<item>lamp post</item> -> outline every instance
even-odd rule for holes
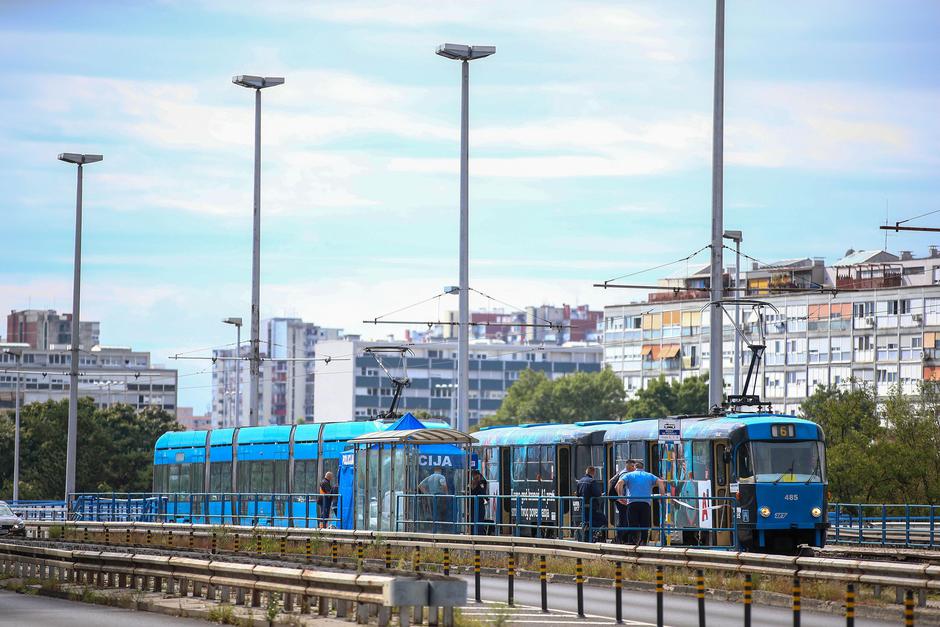
[[[235,389],[235,414],[234,427],[239,427],[240,417],[240,363],[241,359],[240,348],[240,333],[243,322],[242,317],[230,317],[223,320],[223,323],[236,326],[236,349],[235,376],[236,380]]]
[[[23,350],[30,347],[29,344],[21,343],[7,343],[3,349],[3,353],[13,356],[16,367],[15,398],[15,423],[14,446],[13,489],[13,502],[19,501],[19,472],[20,450],[20,387],[22,360],[22,356]]]
[[[82,197],[83,165],[98,162],[103,159],[103,155],[70,153],[60,153],[58,159],[67,163],[77,164],[76,220],[75,234],[72,317],[71,322],[71,342],[70,347],[71,359],[69,375],[70,380],[69,410],[68,414],[65,491],[66,504],[75,490],[75,481],[77,438],[78,382],[80,327],[79,322],[80,316],[81,246],[82,222]]]
[[[722,243],[723,229],[723,97],[724,75],[724,22],[725,0],[716,0],[715,58],[713,104],[712,204],[712,210],[710,288],[710,334],[709,411],[720,407],[723,399],[723,328],[721,307],[723,267]]]
[[[261,177],[260,165],[261,157],[261,89],[281,85],[286,81],[283,77],[264,77],[248,75],[239,75],[232,78],[234,84],[255,90],[254,172],[253,232],[251,330],[250,383],[250,403],[249,426],[256,426],[259,421],[258,411],[259,403],[258,395],[260,372],[260,275]]]
[[[446,43],[438,47],[436,53],[445,58],[461,61],[461,130],[460,153],[460,200],[459,293],[458,364],[458,406],[455,427],[461,431],[468,431],[469,427],[469,223],[468,181],[469,177],[468,167],[469,155],[468,137],[469,129],[469,61],[487,57],[496,53],[495,46],[474,46]]]
[[[738,396],[740,384],[740,356],[741,352],[740,321],[740,305],[736,303],[734,319],[735,328],[734,337],[733,394]],[[726,230],[723,234],[723,238],[735,242],[736,250],[734,287],[735,287],[735,298],[739,300],[742,296],[740,289],[740,246],[743,238],[741,230]]]
[[[451,390],[450,395],[450,411],[452,412],[451,419],[451,424],[452,426],[456,425],[456,416],[453,415],[454,408],[453,407],[453,389],[458,388],[458,384],[436,384],[435,387],[437,389],[446,389]]]

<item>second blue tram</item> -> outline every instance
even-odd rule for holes
[[[487,481],[491,496],[487,506],[487,517],[502,533],[518,533],[523,535],[550,534],[579,527],[581,523],[581,502],[574,498],[576,483],[588,465],[596,468],[596,479],[605,482],[604,445],[604,431],[619,422],[598,421],[569,424],[539,424],[489,427],[472,434],[476,442],[474,446],[480,469]]]

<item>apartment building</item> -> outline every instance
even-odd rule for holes
[[[13,310],[7,317],[7,342],[29,344],[32,349],[47,349],[54,345],[67,346],[71,344],[71,313],[60,314],[54,310],[43,310],[29,309],[27,310]],[[100,344],[100,323],[96,321],[79,321],[80,347],[87,349]]]
[[[603,311],[590,309],[588,305],[573,306],[565,303],[561,306],[546,305],[538,306],[527,306],[524,311],[470,311],[471,339],[500,341],[510,344],[548,344],[561,345],[571,342],[600,343],[603,330]],[[434,326],[430,332],[410,331],[406,337],[415,341],[438,340],[457,340],[459,326],[451,324]],[[459,312],[447,311],[443,319],[454,324],[459,321]]]
[[[598,372],[602,366],[603,350],[599,344],[572,344],[564,346],[528,346],[476,341],[470,345],[470,427],[498,409],[507,391],[523,371],[528,369],[541,371],[553,379],[576,372]],[[321,342],[318,347],[320,354],[333,356],[329,363],[316,361],[315,422],[328,422],[372,419],[390,406],[394,388],[388,376],[373,356],[365,352],[365,348],[388,345],[378,342],[355,340]],[[411,385],[404,390],[400,410],[427,411],[433,415],[452,420],[456,410],[457,342],[449,341],[407,345],[410,350],[402,359],[395,354],[387,354],[381,358],[392,377],[408,377]]]
[[[757,343],[763,332],[766,349],[757,381],[757,392],[780,410],[793,412],[818,385],[849,386],[853,381],[872,386],[880,397],[899,384],[905,393],[914,393],[920,379],[940,380],[940,251],[932,246],[928,257],[916,258],[907,250],[898,255],[883,251],[851,251],[829,268],[819,259],[794,259],[754,268],[741,277],[748,297],[767,302],[762,319],[752,307],[742,307],[741,327],[750,341]],[[709,372],[709,328],[706,293],[665,291],[652,294],[646,302],[605,307],[604,361],[622,378],[629,397],[660,376],[672,381]],[[732,392],[734,357],[734,329],[726,316],[722,358],[725,394]],[[744,347],[741,357],[742,382],[747,369],[750,352]],[[819,287],[835,288],[834,292],[799,291]]]
[[[295,318],[272,318],[262,322],[261,352],[264,359],[260,365],[259,406],[259,424],[290,424],[313,421],[315,380],[314,365],[318,342],[343,338],[343,330],[324,327]],[[233,359],[238,354],[234,348],[213,351],[213,356],[219,358],[213,365],[212,410],[212,423],[218,427],[247,426],[249,422],[250,367],[247,358],[250,354],[250,344],[243,338],[240,361]]]
[[[152,365],[149,353],[125,347],[111,347],[97,345],[80,353],[78,386],[80,397],[91,397],[100,409],[117,404],[128,404],[137,409],[159,407],[175,415],[177,404],[177,370]],[[28,348],[6,352],[0,350],[0,408],[14,407],[18,378],[21,404],[69,399],[70,389],[69,370],[71,366],[71,355],[67,348],[54,346],[46,350]]]

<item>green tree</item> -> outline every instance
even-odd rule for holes
[[[80,492],[109,491],[148,491],[151,486],[153,445],[163,432],[183,429],[168,412],[155,408],[148,408],[138,412],[128,405],[117,405],[107,409],[96,409],[90,398],[80,398],[78,410],[78,433],[76,467],[76,490]],[[21,435],[20,496],[24,499],[48,499],[61,498],[64,485],[68,409],[68,400],[28,404],[21,408]],[[14,422],[12,411],[0,416],[0,495],[8,499],[12,493],[12,481]]]
[[[662,377],[650,381],[646,388],[639,390],[634,398],[626,402],[625,418],[658,418],[674,415],[685,415],[702,414],[708,411],[708,394],[707,375],[686,378],[681,382],[676,381],[668,382]]]
[[[624,410],[624,392],[622,382],[611,370],[606,369],[593,373],[579,372],[552,380],[542,371],[528,369],[520,372],[518,380],[511,386],[496,413],[480,422],[480,427],[502,424],[519,424],[531,422],[557,423],[596,420],[619,420]]]

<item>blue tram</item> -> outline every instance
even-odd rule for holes
[[[666,479],[675,496],[705,494],[719,499],[713,507],[686,507],[707,516],[708,528],[727,530],[736,526],[738,546],[747,550],[791,552],[800,544],[823,546],[826,538],[826,511],[825,440],[821,428],[812,422],[789,415],[736,413],[723,416],[680,418],[681,439],[680,443],[658,443],[658,421],[644,420],[625,423],[607,431],[608,465],[622,467],[626,459],[640,459]],[[682,498],[677,498],[672,523],[679,527],[695,527],[698,522],[689,518],[689,512],[682,509]],[[730,531],[698,534],[697,544],[703,535],[713,543],[727,546],[731,542]],[[734,507],[721,505],[722,499],[736,498]],[[683,542],[693,542],[683,534]]]
[[[569,424],[533,424],[489,427],[472,434],[476,442],[473,447],[482,473],[487,479],[491,497],[487,505],[487,519],[495,523],[497,529],[505,531],[514,526],[523,535],[534,535],[537,531],[546,535],[565,529],[578,528],[581,523],[581,501],[573,497],[576,482],[588,465],[597,468],[596,480],[605,481],[604,446],[604,431],[619,422],[598,421]]]
[[[317,516],[328,517],[330,513],[317,513],[316,505],[320,479],[329,471],[337,476],[341,456],[349,440],[363,434],[387,429],[394,421],[364,421],[218,429],[206,431],[166,432],[155,443],[153,489],[155,494],[165,495],[167,520],[206,522],[213,524],[256,524],[282,526],[316,526]],[[446,422],[428,421],[427,427],[447,427]]]

